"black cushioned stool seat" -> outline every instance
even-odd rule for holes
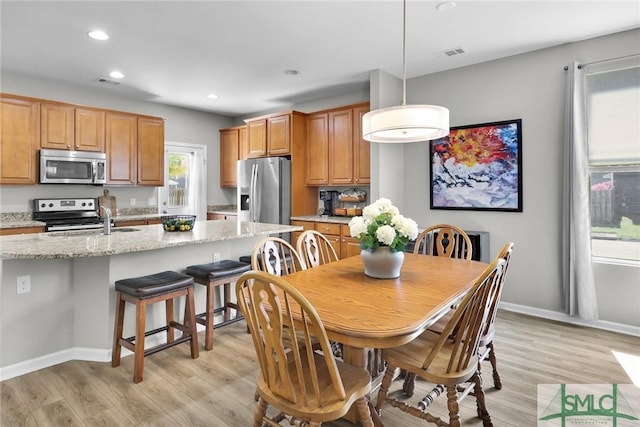
[[[250,264],[229,260],[223,260],[207,264],[187,266],[186,274],[194,278],[195,283],[201,284],[207,286],[206,297],[206,308],[204,313],[196,315],[196,322],[205,325],[205,350],[211,350],[213,345],[213,332],[214,326],[222,326],[243,318],[239,313],[239,306],[231,301],[231,292],[230,285],[234,282],[245,272],[249,271],[251,268]],[[215,288],[223,284],[223,301],[220,308],[214,309],[215,305]],[[224,311],[223,322],[216,325],[214,325],[214,313]],[[229,309],[236,309],[236,317],[232,320]]]
[[[194,283],[193,277],[171,271],[166,271],[159,273],[133,278],[122,279],[115,282],[116,300],[116,307],[113,348],[112,353],[112,367],[120,366],[121,350],[122,346],[134,352],[134,382],[138,383],[143,380],[144,357],[187,341],[191,342],[191,357],[194,359],[199,357],[198,347],[193,287]],[[145,324],[147,306],[158,302],[165,302],[166,314],[166,325],[157,329],[146,331]],[[136,306],[136,331],[135,336],[128,338],[123,337],[125,306],[126,301]],[[167,342],[145,350],[145,336],[167,331]],[[184,322],[180,323],[174,320],[174,299],[182,296],[186,296]],[[174,329],[179,329],[184,334],[178,339],[174,338]]]

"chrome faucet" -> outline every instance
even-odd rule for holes
[[[104,210],[105,214],[104,219],[104,230],[103,234],[106,235],[110,235],[111,233],[111,209],[100,206],[101,209]]]

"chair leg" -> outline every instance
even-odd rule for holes
[[[404,379],[403,386],[403,391],[407,397],[412,397],[414,393],[415,383],[415,378],[416,378],[415,374],[407,372]]]
[[[167,342],[173,342],[175,338],[175,328],[172,327],[171,324],[175,319],[174,308],[174,303],[172,298],[165,300],[165,308],[167,331]]]
[[[388,365],[379,390],[375,407],[376,412],[379,414],[381,413],[381,407],[386,399],[388,392],[390,386],[393,379],[393,375],[396,368],[390,364]]]
[[[223,286],[223,299],[224,315],[223,319],[225,322],[230,320],[230,311],[229,304],[231,300],[230,297],[230,283],[225,283]]]
[[[199,357],[199,351],[197,335],[197,324],[195,318],[195,311],[194,292],[194,288],[189,288],[187,292],[185,305],[187,308],[187,312],[185,316],[184,322],[186,327],[188,327],[191,338],[190,344],[191,344],[190,351],[191,349],[191,358],[195,359]]]
[[[123,333],[124,311],[126,302],[122,300],[120,292],[116,292],[116,300],[115,319],[114,334],[112,352],[112,367],[116,367],[120,365],[121,357],[121,347],[120,340],[122,337]]]
[[[355,402],[359,420],[361,425],[364,427],[374,427],[374,424],[372,420],[372,415],[369,408],[369,405],[366,399],[362,398]]]
[[[488,357],[493,369],[493,375],[494,387],[499,390],[502,389],[502,385],[500,376],[497,370],[497,361],[495,353],[494,343],[490,342],[487,346],[489,349],[489,353]]]
[[[215,290],[214,284],[210,282],[207,286],[206,293],[206,301],[205,324],[205,350],[208,351],[212,350],[213,345],[214,323]]]
[[[449,412],[449,427],[460,427],[459,412],[459,407],[457,397],[456,385],[452,386],[447,386],[447,404]]]
[[[474,384],[474,394],[476,398],[477,410],[478,416],[482,419],[484,427],[492,427],[493,425],[489,414],[486,407],[485,397],[482,384],[482,380],[478,370],[471,379]]]
[[[258,402],[254,416],[254,421],[253,426],[256,427],[261,427],[263,424],[263,420],[266,414],[267,407],[267,403],[264,399],[260,398]]]
[[[143,380],[144,358],[145,331],[146,309],[146,302],[143,300],[136,302],[136,311],[137,315],[135,339],[134,364],[134,383],[138,383]]]

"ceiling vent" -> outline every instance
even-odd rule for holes
[[[458,47],[450,49],[443,51],[442,50],[442,54],[449,57],[458,55],[466,53],[466,50],[462,47]]]
[[[106,84],[115,85],[119,85],[120,83],[120,82],[112,80],[102,77],[101,77],[97,79],[97,82]]]

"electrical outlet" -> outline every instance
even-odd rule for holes
[[[221,258],[220,253],[214,253],[213,256],[213,262],[219,262]]]
[[[31,278],[30,274],[25,276],[18,276],[17,279],[17,294],[22,294],[31,292]]]
[[[148,200],[148,205],[151,206],[155,206],[156,204],[156,198],[154,197],[149,197]]]
[[[136,199],[134,198],[130,198],[130,206],[133,207],[136,205]]]

